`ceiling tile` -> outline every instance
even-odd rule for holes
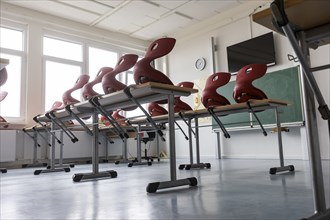
[[[98,27],[109,28],[114,30],[127,29],[126,26],[133,25],[141,27],[147,26],[153,22],[163,14],[167,12],[168,10],[162,7],[159,7],[152,4],[147,3],[143,1],[134,1],[124,7],[118,10],[101,21],[97,25]]]
[[[200,0],[196,2],[196,4],[208,10],[212,10],[218,12],[222,12],[229,9],[234,7],[240,5],[240,3],[234,0],[223,0],[219,1],[209,0]]]
[[[12,4],[19,5],[19,6],[29,8],[33,10],[40,11],[44,13],[50,14],[55,16],[64,18],[87,24],[98,17],[96,14],[73,8],[53,1],[36,1],[27,0],[23,1],[8,1]]]
[[[142,37],[149,40],[154,38],[158,38],[169,34],[174,32],[181,28],[183,28],[187,25],[191,24],[194,22],[192,20],[178,14],[175,13],[168,16],[167,17],[157,21],[146,27],[132,34],[132,36],[137,37]]]
[[[174,9],[182,5],[183,5],[189,1],[185,0],[174,0],[176,1],[170,0],[154,0],[150,1],[153,2],[162,6],[169,9]]]
[[[103,4],[107,5],[114,8],[120,5],[127,0],[93,0],[93,1],[102,3]]]
[[[69,0],[71,1],[65,0],[59,0],[61,3],[73,6],[73,7],[80,8],[84,10],[93,12],[96,14],[103,14],[107,12],[112,9],[114,8],[98,2],[90,0]]]

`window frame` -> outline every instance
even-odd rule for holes
[[[27,116],[26,113],[26,92],[27,86],[26,88],[27,58],[27,32],[28,30],[27,25],[17,23],[5,20],[2,20],[0,26],[3,28],[9,29],[22,32],[22,51],[6,48],[1,48],[0,46],[1,52],[2,54],[6,54],[15,56],[19,56],[21,59],[20,81],[20,99],[19,103],[20,107],[19,112],[19,116],[17,117],[2,115],[6,120],[12,122],[10,123],[15,123],[24,124]],[[10,61],[9,59],[9,64],[7,65],[10,65]]]
[[[89,73],[89,66],[90,62],[89,57],[89,49],[90,47],[98,49],[107,50],[118,54],[118,59],[123,55],[128,53],[132,53],[136,54],[141,57],[145,54],[141,51],[134,50],[118,46],[113,44],[89,39],[90,38],[79,37],[72,35],[44,29],[42,35],[42,40],[45,37],[51,38],[77,44],[81,44],[83,48],[82,49],[82,62],[76,61],[55,57],[44,55],[42,49],[42,95],[41,100],[42,108],[44,111],[48,110],[45,104],[46,96],[45,98],[46,92],[46,87],[45,89],[46,81],[46,62],[49,61],[57,62],[65,64],[74,65],[79,65],[82,71],[81,74],[85,74],[92,75],[92,73]],[[124,76],[120,76],[119,80],[124,81]],[[79,99],[82,100],[82,95]],[[91,78],[90,81],[94,79]]]

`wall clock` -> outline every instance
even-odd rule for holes
[[[195,62],[195,68],[200,71],[204,69],[206,65],[206,60],[203,58],[198,58]]]

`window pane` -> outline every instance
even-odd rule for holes
[[[65,41],[55,39],[46,37],[44,37],[44,47],[43,49],[44,55],[52,56],[60,58],[73,60],[78,61],[82,61],[82,45]]]
[[[5,48],[16,50],[23,51],[23,33],[24,32],[11,29],[1,27],[0,30],[0,47]]]
[[[46,111],[50,109],[55,101],[62,101],[62,97],[63,93],[74,86],[76,81],[81,74],[81,66],[70,65],[54,62],[46,61],[46,70],[45,93],[45,109]],[[72,97],[78,100],[81,100],[80,89],[72,93]]]
[[[8,94],[5,99],[1,102],[0,103],[0,115],[4,117],[20,117],[20,104],[21,98],[20,100],[21,88],[21,68],[22,62],[21,58],[22,57],[5,54],[0,54],[1,59],[2,58],[9,59],[9,63],[6,67],[7,72],[8,76],[6,83],[0,87],[0,91],[4,91],[8,92]]]
[[[114,68],[118,60],[118,55],[117,53],[105,50],[89,47],[89,69],[90,81],[93,81],[101,67],[110,67]],[[95,91],[100,94],[104,94],[101,82],[93,87],[94,91]]]

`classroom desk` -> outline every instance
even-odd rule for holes
[[[325,195],[320,151],[316,113],[315,104],[315,97],[319,105],[319,112],[324,120],[328,120],[329,130],[330,133],[330,111],[326,103],[313,75],[314,71],[330,68],[330,65],[326,65],[310,68],[309,52],[309,48],[316,49],[321,45],[330,44],[330,1],[297,0],[292,1],[286,0],[282,9],[280,1],[275,1],[271,4],[271,8],[264,10],[253,15],[253,21],[273,30],[285,35],[288,39],[303,69],[304,77],[302,77],[303,85],[303,100],[305,111],[307,137],[307,141],[309,150],[309,159],[311,167],[311,172],[313,183],[314,205],[315,213],[307,219],[330,219],[330,209],[326,207]],[[272,14],[276,15],[276,21],[272,22],[273,17]]]
[[[136,106],[140,106],[142,104],[161,100],[168,99],[168,104],[169,118],[168,116],[169,132],[170,158],[170,174],[171,178],[169,181],[148,183],[147,192],[152,193],[160,189],[186,185],[194,186],[197,185],[197,179],[194,177],[182,179],[176,179],[176,165],[174,119],[174,96],[188,96],[198,91],[193,89],[157,83],[153,82],[149,82],[141,85],[134,85],[129,87],[125,90],[97,97],[94,97],[93,104],[97,103],[107,111],[114,111],[118,109]],[[117,173],[114,170],[99,172],[98,155],[98,135],[99,131],[98,126],[98,116],[99,112],[91,102],[91,100],[78,103],[70,106],[71,112],[80,117],[92,116],[93,120],[93,144],[92,148],[93,168],[92,173],[81,173],[73,175],[73,181],[77,182],[90,179],[112,177],[116,177]],[[73,119],[71,115],[65,109],[52,112],[55,118],[63,121]],[[41,115],[37,117],[37,121],[48,122],[52,121],[45,115]]]
[[[304,31],[306,35],[306,40],[309,45],[313,47],[328,44],[330,43],[330,12],[329,1],[325,1],[305,0],[285,0],[285,11],[287,15],[289,20],[295,31]],[[271,10],[272,9],[268,8],[252,15],[253,21],[276,32],[281,32],[278,27],[274,26],[272,22],[272,17]]]
[[[211,116],[207,109],[201,109],[195,110],[181,112],[181,115],[178,113],[175,114],[175,120],[181,120],[188,119],[189,135],[190,161],[190,164],[182,165],[179,166],[179,169],[183,169],[185,167],[186,169],[195,168],[210,168],[210,164],[200,162],[199,147],[199,135],[198,128],[199,130],[198,121],[199,118],[207,117]],[[277,130],[281,131],[280,116],[278,112],[278,108],[284,107],[289,105],[289,103],[284,101],[279,100],[267,99],[262,100],[249,100],[249,106],[246,102],[242,103],[220,106],[216,106],[213,110],[216,116],[223,116],[231,114],[235,114],[243,112],[251,112],[252,110],[256,112],[271,109],[275,109],[276,119],[276,126]],[[278,134],[278,144],[280,163],[280,167],[276,167],[270,168],[270,174],[275,174],[282,171],[293,171],[295,166],[291,165],[285,166],[284,163],[283,150],[282,137],[281,132],[277,132]],[[191,136],[191,120],[194,119],[195,123],[196,150],[196,155],[197,163],[193,163],[192,147]],[[153,120],[157,122],[166,122],[168,115],[154,116]],[[149,123],[145,119],[141,119],[132,120],[131,123],[134,124],[138,124]],[[220,142],[218,138],[218,151],[220,151]]]

